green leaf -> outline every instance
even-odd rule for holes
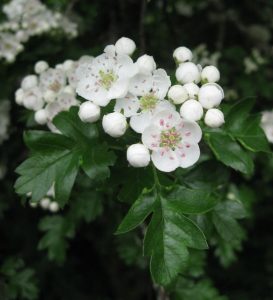
[[[217,204],[218,200],[215,194],[209,190],[205,189],[197,189],[189,188],[182,186],[177,186],[167,197],[167,198],[171,205],[181,212],[187,214],[197,214],[204,213],[210,210]]]
[[[133,229],[143,222],[147,217],[153,210],[153,206],[156,199],[154,195],[152,194],[142,193],[142,195],[136,200],[119,226],[115,234],[119,234],[127,232]]]
[[[254,165],[251,157],[249,153],[244,150],[241,146],[228,135],[222,131],[218,131],[216,132],[212,132],[206,133],[205,137],[207,142],[214,153],[217,159],[224,163],[226,165],[232,168],[241,172],[249,175],[253,173]]]

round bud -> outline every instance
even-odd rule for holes
[[[180,109],[180,115],[183,116],[181,117],[190,121],[197,121],[201,119],[203,115],[203,108],[201,104],[196,100],[192,99],[189,100],[183,103]]]
[[[209,109],[219,105],[223,99],[224,98],[224,94],[223,90],[218,84],[214,83],[207,83],[201,87],[199,91],[198,98],[200,102],[204,108]]]
[[[30,75],[26,76],[23,80],[21,85],[24,90],[26,90],[36,87],[38,84],[38,79],[36,75]]]
[[[149,164],[150,160],[150,154],[148,149],[142,144],[132,144],[127,150],[127,159],[131,166],[136,167],[145,167]]]
[[[50,103],[51,103],[55,100],[56,96],[56,93],[51,90],[47,90],[43,95],[43,97],[45,101],[45,102]]]
[[[183,84],[189,83],[191,82],[198,83],[200,80],[200,73],[198,68],[194,63],[190,62],[187,62],[180,65],[179,66],[176,71],[176,77],[179,82]]]
[[[59,206],[57,202],[53,201],[49,204],[49,208],[50,212],[55,213],[59,211]]]
[[[219,127],[223,125],[225,121],[224,118],[224,114],[218,109],[213,108],[211,109],[210,109],[206,112],[204,122],[205,120],[205,124],[210,127],[215,128]]]
[[[47,123],[48,115],[47,110],[43,109],[39,109],[41,110],[36,111],[34,117],[35,120],[38,124],[43,125]]]
[[[124,37],[122,37],[117,41],[115,45],[116,53],[119,54],[132,55],[136,48],[136,46],[135,42],[131,39]]]
[[[156,69],[156,64],[154,59],[153,56],[151,56],[144,54],[146,55],[143,55],[137,59],[136,63],[138,67],[140,73],[146,74],[150,74],[152,72]]]
[[[220,73],[218,69],[214,66],[210,65],[212,66],[207,66],[202,70],[201,75],[201,80],[205,83],[213,83],[219,81],[220,77]]]
[[[66,72],[67,71],[71,70],[74,66],[74,61],[72,60],[66,60],[63,64],[63,68]]]
[[[42,99],[34,95],[31,95],[24,97],[23,102],[24,107],[30,110],[34,110],[35,111],[39,110],[43,107],[44,103]]]
[[[172,85],[168,92],[168,98],[175,104],[180,104],[187,100],[189,97],[187,90],[182,86],[180,85]]]
[[[189,95],[189,98],[193,99],[197,99],[198,97],[199,90],[199,86],[194,83],[190,82],[192,83],[188,83],[183,86],[185,88]]]
[[[124,135],[125,132],[127,128],[127,124],[126,119],[124,115],[118,112],[114,112],[103,116],[102,125],[105,132],[111,136],[116,138],[121,136]]]
[[[18,105],[22,105],[23,103],[24,96],[25,94],[23,89],[21,88],[19,88],[15,93],[15,100]]]
[[[50,199],[46,197],[42,199],[41,198],[40,205],[43,209],[48,209],[51,201],[50,200]]]
[[[39,61],[35,64],[34,69],[37,74],[40,74],[48,69],[49,67],[48,63],[45,61]]]
[[[78,114],[80,119],[84,122],[92,123],[97,121],[100,117],[100,107],[97,105],[89,101],[83,102],[80,106]]]
[[[192,60],[192,51],[189,49],[185,47],[179,47],[175,49],[173,53],[173,56],[176,62],[181,63]]]

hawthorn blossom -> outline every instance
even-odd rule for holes
[[[76,90],[77,94],[86,99],[91,101],[100,106],[105,106],[113,99],[125,97],[129,88],[130,80],[137,72],[137,67],[128,55],[117,55],[115,56],[104,53],[93,60],[88,66],[79,81]]]
[[[148,149],[152,150],[151,159],[156,168],[164,172],[170,172],[179,167],[186,168],[191,166],[199,160],[200,152],[198,144],[200,142],[202,135],[201,127],[195,122],[187,121],[181,118],[179,114],[175,111],[169,110],[164,110],[157,114],[153,117],[151,123],[144,131],[142,135],[142,142]]]
[[[273,112],[271,111],[265,111],[262,113],[261,126],[263,129],[268,141],[271,143],[273,143]]]

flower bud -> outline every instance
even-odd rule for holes
[[[180,104],[187,100],[189,97],[187,90],[182,86],[180,85],[172,85],[168,92],[168,98],[173,101],[174,104]]]
[[[136,48],[136,46],[135,42],[131,39],[124,37],[122,37],[117,41],[115,45],[117,55],[118,54],[124,55],[122,54],[128,55],[132,55]]]
[[[36,75],[30,75],[26,76],[23,80],[21,85],[24,90],[26,90],[36,87],[38,84],[38,79]]]
[[[115,45],[107,45],[104,49],[104,51],[106,54],[114,56],[116,52],[116,50]]]
[[[148,149],[142,144],[132,144],[127,150],[127,159],[131,166],[136,167],[145,167],[149,164],[150,160],[150,154]]]
[[[180,115],[183,116],[181,117],[190,121],[197,121],[201,119],[203,115],[203,108],[201,104],[196,100],[192,99],[189,100],[183,103],[180,109]]]
[[[179,82],[183,84],[189,83],[191,82],[198,83],[200,80],[200,73],[198,68],[194,63],[190,62],[187,62],[180,65],[179,66],[176,71],[176,77]]]
[[[34,118],[37,123],[41,125],[43,125],[47,123],[48,115],[47,110],[43,109],[39,109],[41,110],[36,111],[36,114],[35,112]]]
[[[47,70],[49,67],[48,63],[45,61],[39,61],[35,64],[34,69],[37,74],[40,74]]]
[[[202,70],[201,75],[201,80],[206,83],[213,83],[219,81],[220,77],[220,73],[218,69],[214,66],[210,65],[212,66],[207,66]]]
[[[19,88],[15,93],[15,100],[18,105],[23,105],[23,101],[24,97],[25,94],[23,89],[21,88]]]
[[[74,61],[72,60],[66,60],[63,64],[63,69],[64,71],[68,71],[72,69],[74,66]]]
[[[196,99],[198,98],[199,86],[194,83],[190,82],[192,83],[188,83],[183,86],[186,90],[188,94],[190,99]]]
[[[204,120],[206,125],[210,127],[215,128],[219,127],[224,124],[225,120],[224,119],[224,114],[219,109],[211,108],[213,109],[209,109],[206,113],[205,118]]]
[[[53,201],[49,204],[49,208],[50,212],[55,213],[59,211],[59,206],[57,202]]]
[[[185,47],[179,47],[175,49],[173,53],[173,56],[176,62],[181,63],[192,60],[192,51],[189,49]]]
[[[218,84],[214,83],[207,83],[201,87],[199,91],[198,98],[200,102],[204,108],[209,109],[219,105],[223,99],[224,98],[224,94],[223,90]]]
[[[51,90],[47,90],[44,94],[43,96],[45,101],[45,102],[50,103],[51,103],[55,100],[56,96],[56,93]]]
[[[156,64],[154,59],[153,56],[151,56],[144,54],[146,55],[143,55],[137,59],[136,64],[138,66],[139,72],[145,74],[149,74],[155,70],[156,68]]]
[[[127,124],[126,119],[124,115],[118,112],[114,112],[103,116],[102,125],[105,132],[111,136],[116,138],[121,136],[124,135],[125,132],[127,128]]]
[[[41,198],[40,205],[43,209],[48,209],[50,204],[50,199],[46,197],[42,199]]]
[[[34,110],[35,111],[39,110],[43,107],[44,103],[42,99],[34,95],[31,95],[24,97],[23,103],[24,107],[30,110]]]
[[[100,107],[97,105],[89,101],[83,102],[80,106],[78,114],[81,121],[91,123],[96,122],[100,117]]]

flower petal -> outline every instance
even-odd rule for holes
[[[133,60],[127,55],[118,55],[114,58],[116,58],[114,68],[114,72],[120,79],[127,78],[131,78],[137,74],[138,68],[136,64],[134,64]]]
[[[130,82],[126,79],[122,79],[124,80],[119,80],[113,83],[108,92],[107,96],[109,99],[113,99],[125,97],[128,91],[129,83]]]
[[[161,69],[158,69],[153,72],[153,77],[152,90],[155,95],[158,99],[164,99],[170,86],[171,86],[171,82],[170,79],[165,70]]]
[[[149,112],[144,112],[142,113],[131,117],[130,121],[130,125],[132,129],[138,133],[143,133],[144,130],[151,124],[152,114]]]
[[[185,168],[192,166],[193,164],[197,162],[200,156],[200,149],[198,144],[191,144],[187,142],[183,142],[176,148],[175,152],[180,162],[180,167]]]
[[[139,111],[140,106],[139,101],[137,97],[131,94],[127,94],[124,98],[120,98],[116,100],[116,105],[115,103],[114,111],[121,112],[121,110],[123,110],[126,117],[130,117],[137,114],[138,109]]]
[[[179,113],[175,111],[169,110],[164,110],[154,115],[152,122],[153,124],[160,128],[160,130],[166,130],[171,128],[177,125],[181,119]]]
[[[202,137],[202,131],[199,125],[195,122],[188,121],[184,120],[182,120],[176,127],[181,133],[183,141],[185,142],[192,143],[199,143]]]
[[[161,132],[159,128],[157,126],[151,125],[147,127],[142,134],[142,143],[148,148],[152,150],[159,150],[160,136]]]
[[[180,166],[180,161],[177,156],[175,152],[171,150],[166,150],[161,148],[159,151],[153,151],[151,157],[152,160],[156,168],[161,171],[166,172],[171,172],[173,171]]]
[[[129,89],[130,93],[131,93],[137,96],[142,96],[146,95],[150,92],[152,85],[152,75],[138,74],[132,78],[130,82],[130,85]]]

